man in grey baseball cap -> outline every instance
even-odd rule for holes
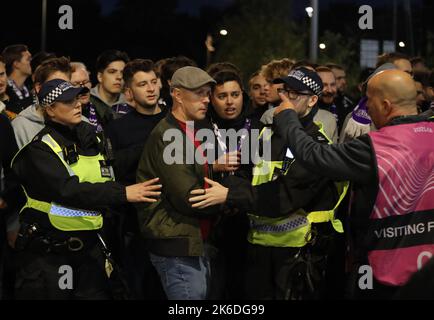
[[[211,88],[215,81],[204,71],[198,68],[189,66],[177,70],[171,80],[171,94],[173,102],[172,110],[154,129],[147,141],[137,170],[137,181],[146,181],[148,176],[159,177],[164,186],[161,197],[154,205],[138,210],[139,219],[143,234],[147,241],[151,261],[161,278],[162,285],[169,300],[206,300],[210,268],[210,261],[205,249],[212,222],[211,218],[219,213],[219,206],[213,206],[203,209],[192,208],[192,204],[188,201],[191,190],[210,188],[205,179],[211,177],[211,170],[207,163],[202,163],[205,156],[199,144],[203,142],[195,133],[192,126],[197,122],[205,119],[210,99]]]

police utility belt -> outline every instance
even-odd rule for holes
[[[26,223],[22,223],[16,241],[16,248],[18,251],[27,250],[39,253],[56,253],[61,254],[71,252],[79,252],[93,247],[98,243],[98,239],[96,234],[91,234],[84,236],[77,236],[61,239],[57,237],[48,235],[37,223],[30,224]]]

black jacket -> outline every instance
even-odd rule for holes
[[[289,169],[287,174],[279,176],[276,180],[255,187],[251,187],[251,180],[242,180],[235,177],[228,177],[225,182],[229,189],[227,205],[234,206],[245,210],[259,216],[276,217],[283,217],[302,208],[307,211],[313,211],[319,209],[332,209],[336,203],[338,196],[336,190],[332,181],[312,172],[296,159]],[[283,161],[287,148],[286,138],[274,124],[272,128],[274,133],[271,139],[271,161]],[[319,132],[319,128],[313,122],[314,113],[308,114],[308,116],[301,120],[303,124],[302,130],[317,142],[327,144],[326,138]]]
[[[7,88],[6,92],[9,97],[9,100],[7,104],[7,110],[8,110],[17,114],[18,114],[29,106],[33,104],[33,96],[29,88],[30,93],[28,97],[23,97],[23,99],[20,99],[14,91],[12,87],[8,85]]]
[[[243,103],[243,109],[240,115],[236,119],[226,120],[219,117],[212,105],[210,105],[208,113],[209,121],[210,119],[209,129],[214,130],[213,124],[216,124],[219,130],[225,130],[227,131],[233,129],[238,133],[245,128],[247,119],[250,121],[249,135],[249,139],[245,139],[241,144],[241,153],[248,152],[249,154],[249,163],[244,163],[240,166],[240,170],[237,170],[234,174],[251,180],[251,172],[253,167],[252,158],[252,139],[255,139],[252,135],[253,130],[260,132],[263,126],[259,119],[251,118],[248,114],[248,108],[245,100]],[[215,159],[216,161],[226,150],[222,150],[219,144],[217,136],[215,135],[214,145]],[[224,180],[229,176],[229,173],[215,173],[214,176],[215,180],[224,184]],[[227,149],[230,148],[228,139],[226,139],[225,144]],[[241,142],[238,136],[238,144]],[[232,152],[233,150],[228,150]]]
[[[286,138],[294,153],[307,169],[317,174],[336,180],[348,180],[353,182],[353,201],[351,209],[350,221],[351,233],[355,251],[354,261],[365,265],[368,248],[366,235],[369,225],[369,218],[371,214],[377,197],[379,186],[376,159],[369,135],[364,135],[347,143],[334,145],[322,145],[315,142],[304,131],[294,111],[288,110],[282,112],[275,118],[277,130]],[[424,121],[425,118],[418,116],[396,117],[388,125],[395,125]]]
[[[10,214],[17,210],[19,206],[25,203],[24,196],[16,178],[14,176],[10,167],[11,162],[18,149],[13,130],[9,120],[4,114],[0,114],[0,172],[3,168],[4,177],[2,184],[3,189],[0,190],[0,197],[4,199],[8,206],[6,210],[2,210],[4,214]]]
[[[140,114],[135,109],[121,118],[114,120],[107,126],[106,133],[112,144],[115,159],[114,164],[114,168],[117,181],[125,185],[135,184],[136,179],[136,173],[139,161],[146,141],[153,129],[166,115],[166,110],[156,115],[146,115]]]
[[[125,187],[115,182],[95,183],[80,183],[77,176],[70,176],[67,170],[56,154],[40,139],[48,133],[58,142],[61,147],[76,144],[78,153],[85,156],[93,156],[99,153],[101,149],[92,126],[83,122],[78,125],[72,130],[65,126],[54,122],[47,122],[45,127],[18,155],[13,164],[13,170],[31,198],[47,202],[55,202],[62,205],[91,210],[103,210],[108,206],[120,204],[127,201]],[[37,222],[46,228],[53,229],[46,214],[42,214],[38,211],[27,208],[21,214],[21,220],[31,223]]]

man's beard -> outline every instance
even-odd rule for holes
[[[331,94],[323,94],[321,98],[321,100],[324,104],[328,104],[329,105],[334,103],[335,95]]]

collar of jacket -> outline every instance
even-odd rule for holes
[[[411,115],[407,116],[399,116],[392,119],[386,126],[391,126],[403,124],[407,124],[425,121],[427,121],[426,117],[423,117],[419,115]]]
[[[95,150],[99,150],[99,145],[98,140],[92,126],[86,122],[82,122],[71,128],[62,124],[51,121],[46,121],[46,126],[41,133],[42,135],[46,133],[54,134],[53,138],[60,144],[65,146],[73,144],[76,144],[79,149],[83,152],[83,156],[93,154]],[[90,151],[90,154],[86,151]]]
[[[75,143],[78,142],[78,138],[76,132],[76,125],[72,128],[56,122],[48,120],[45,123],[47,129],[52,129],[49,131],[53,130],[57,132],[63,137],[68,140]]]
[[[100,86],[99,84],[90,90],[90,94],[111,108],[114,105],[125,103],[126,103],[125,98],[123,93],[120,93],[117,101],[111,105],[109,105],[100,97],[99,90],[99,86]]]

